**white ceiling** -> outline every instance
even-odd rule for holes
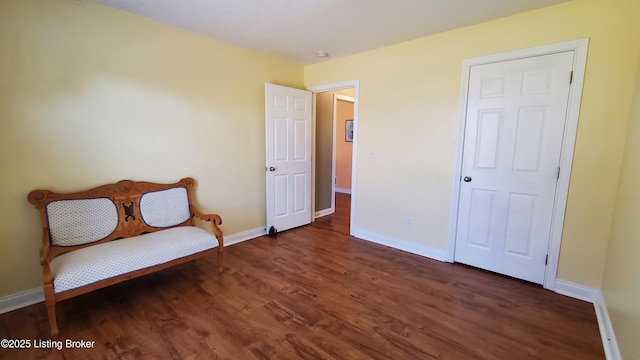
[[[93,0],[100,3],[247,48],[302,65],[307,65],[327,60],[316,57],[316,51],[327,51],[333,59],[481,22],[562,2],[568,0]]]

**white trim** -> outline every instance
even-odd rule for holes
[[[549,256],[548,265],[546,269],[544,284],[545,288],[552,288],[557,277],[557,273],[564,221],[572,164],[574,150],[576,139],[586,64],[586,60],[588,47],[588,39],[565,43],[567,49],[571,49],[575,51],[574,62],[573,84],[570,88],[562,150],[561,151],[560,167],[561,169],[556,189],[556,198],[552,223],[549,248],[548,252]]]
[[[620,360],[622,359],[621,355],[614,332],[608,310],[606,306],[605,301],[600,291],[598,291],[597,297],[594,306],[598,323],[606,359],[609,360]]]
[[[333,83],[314,86],[308,87],[307,90],[315,93],[332,91],[346,89],[350,88],[359,87],[359,80],[349,80],[345,81]],[[357,99],[356,95],[353,97]]]
[[[267,234],[266,225],[260,227],[237,233],[230,235],[224,235],[224,245],[225,247],[237,244],[238,243],[256,238]]]
[[[563,280],[557,279],[555,282],[555,286],[552,290],[559,294],[571,297],[577,299],[592,303],[596,301],[599,291],[599,290],[571,282]]]
[[[317,211],[315,213],[315,218],[318,218],[333,214],[335,211],[335,209],[333,208],[328,208],[323,210]]]
[[[556,279],[554,288],[552,290],[559,294],[592,303],[593,304],[606,359],[609,360],[622,360],[621,356],[610,318],[607,306],[600,290],[560,279]]]
[[[32,289],[20,292],[6,296],[0,298],[0,314],[2,314],[15,310],[39,303],[44,301],[44,293],[42,287],[38,287]]]
[[[316,172],[316,156],[317,158],[316,149],[317,144],[316,140],[317,128],[316,120],[317,122],[316,114],[317,110],[316,105],[316,93],[312,93],[312,134],[311,138],[312,146],[311,162],[312,160],[311,181],[311,209],[315,211],[316,205]]]
[[[403,240],[394,238],[384,235],[377,234],[355,229],[353,233],[353,236],[363,240],[368,241],[418,255],[443,262],[447,262],[447,252],[443,250],[427,247]]]
[[[335,191],[336,193],[349,194],[351,194],[351,189],[337,188],[336,186]]]
[[[354,88],[354,134],[352,156],[352,195],[351,203],[350,226],[350,235],[354,234],[356,223],[355,224],[356,206],[356,198],[357,158],[358,130],[359,114],[359,102],[360,84],[359,80],[351,80],[346,81],[309,87],[306,89],[314,93],[339,90],[343,89]]]
[[[560,162],[561,172],[557,183],[548,254],[548,264],[545,271],[544,288],[554,289],[557,275],[560,247],[569,185],[570,175],[578,123],[581,99],[588,46],[588,38],[566,42],[469,59],[463,60],[461,91],[459,107],[458,129],[452,192],[447,255],[448,261],[454,262],[455,243],[457,229],[459,198],[459,188],[461,173],[466,112],[469,76],[471,66],[512,60],[569,51],[574,51],[573,82],[569,92],[565,128]]]

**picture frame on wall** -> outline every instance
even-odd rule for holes
[[[346,120],[345,125],[345,142],[353,142],[353,120]]]

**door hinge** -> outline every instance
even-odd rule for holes
[[[569,83],[572,84],[573,77],[574,71],[571,71],[570,75],[570,79]]]
[[[560,171],[560,167],[558,167],[557,170],[556,179],[559,180]]]
[[[545,265],[549,264],[548,263],[548,259],[549,255],[547,253],[545,260]]]

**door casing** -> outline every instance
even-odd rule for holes
[[[338,101],[341,101],[354,103],[354,98],[347,96],[338,94],[334,94],[332,102],[333,104],[333,111],[332,122],[333,130],[332,134],[333,138],[332,161],[332,197],[331,208],[334,213],[335,211],[335,200],[336,186],[337,172],[336,168],[337,154],[337,141],[344,141],[344,139],[337,139],[337,126],[339,126],[337,123],[337,117]]]
[[[468,98],[468,87],[471,67],[475,65],[481,65],[569,51],[575,51],[572,84],[570,88],[560,161],[560,172],[556,190],[549,247],[549,255],[543,287],[551,290],[555,289],[565,210],[569,186],[571,168],[576,137],[588,47],[588,38],[502,53],[463,60],[461,91],[459,107],[458,129],[454,171],[452,185],[452,194],[447,256],[447,261],[455,262],[454,254],[457,230],[460,189],[464,136],[466,124],[466,110]]]
[[[347,81],[339,82],[309,87],[306,89],[313,93],[312,128],[312,146],[313,150],[312,161],[312,192],[311,196],[312,204],[312,209],[315,209],[315,180],[316,176],[315,172],[316,166],[315,162],[316,132],[316,107],[315,94],[321,92],[333,91],[351,88],[354,88],[354,128],[352,158],[352,177],[351,200],[350,227],[350,235],[353,235],[355,227],[356,199],[357,200],[356,194],[357,162],[358,126],[359,110],[359,80],[349,80]],[[335,191],[335,186],[332,190]]]

